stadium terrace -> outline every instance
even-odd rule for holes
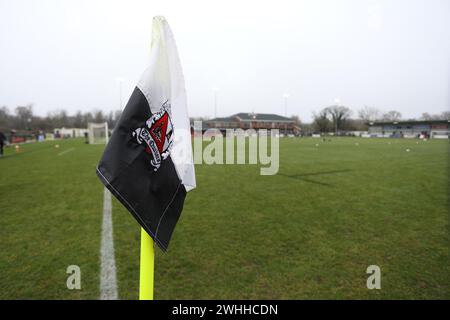
[[[448,139],[450,135],[450,120],[425,120],[423,121],[404,121],[382,122],[370,122],[368,131],[370,137],[382,137],[405,138],[425,138],[444,139]]]

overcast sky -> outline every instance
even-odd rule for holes
[[[123,78],[123,106],[127,101],[149,58],[152,16],[164,15],[171,26],[177,42],[186,82],[190,116],[214,116],[214,87],[218,88],[218,116],[225,116],[239,112],[275,113],[284,114],[284,93],[288,93],[288,115],[297,114],[303,121],[310,121],[312,112],[333,104],[337,97],[343,104],[355,110],[367,105],[386,110],[399,110],[404,118],[417,117],[423,112],[438,113],[450,109],[450,0],[399,0],[379,1],[371,0],[247,1],[186,1],[0,0],[0,106],[6,105],[12,110],[18,105],[33,103],[35,114],[44,115],[57,109],[65,109],[72,113],[97,109],[108,111],[120,108],[118,76]]]

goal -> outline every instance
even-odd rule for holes
[[[89,144],[105,144],[107,143],[109,138],[108,135],[108,126],[107,122],[103,122],[105,123],[88,123],[88,132]]]

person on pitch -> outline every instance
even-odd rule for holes
[[[6,139],[6,137],[3,132],[0,131],[0,157],[4,156],[3,155],[4,150],[3,152],[3,150]]]

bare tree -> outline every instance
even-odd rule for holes
[[[437,117],[430,114],[427,112],[424,113],[423,112],[420,118],[422,120],[431,120],[436,118]]]
[[[63,110],[59,110],[49,113],[48,112],[47,118],[53,128],[71,127],[68,116],[67,111]]]
[[[93,118],[94,122],[99,123],[106,122],[107,118],[103,113],[101,110],[97,110],[93,112],[95,113],[94,114]]]
[[[379,119],[381,115],[381,111],[378,109],[374,107],[364,106],[364,108],[363,108],[358,111],[358,115],[360,119],[366,122],[370,122],[375,121]]]
[[[2,106],[0,109],[0,126],[6,126],[8,123],[10,119],[9,109],[5,106]]]
[[[350,109],[344,106],[343,106],[336,105],[325,108],[325,112],[331,116],[331,119],[334,126],[334,130],[337,135],[338,130],[343,127],[344,122],[351,116],[352,112]]]
[[[449,120],[450,118],[450,111],[445,111],[440,114],[429,114],[428,112],[422,113],[421,117],[419,118],[422,120]]]
[[[15,111],[16,117],[16,125],[18,129],[28,129],[33,117],[32,104],[28,104],[30,105],[16,107]]]
[[[383,114],[382,119],[384,121],[396,121],[401,120],[402,116],[400,112],[393,110],[392,110],[388,112]]]
[[[324,109],[317,113],[319,114],[313,113],[313,118],[314,120],[312,124],[314,131],[319,132],[327,132],[329,131],[331,127],[331,123],[328,117],[327,111]]]
[[[91,112],[86,112],[88,113],[83,114],[83,122],[87,128],[87,124],[90,122],[93,122],[94,120],[94,118]]]
[[[445,120],[450,120],[450,111],[445,111],[441,113],[440,118],[440,119]]]
[[[83,115],[81,111],[77,111],[73,119],[73,126],[76,128],[83,128],[88,126],[86,125],[88,124],[84,123]]]

